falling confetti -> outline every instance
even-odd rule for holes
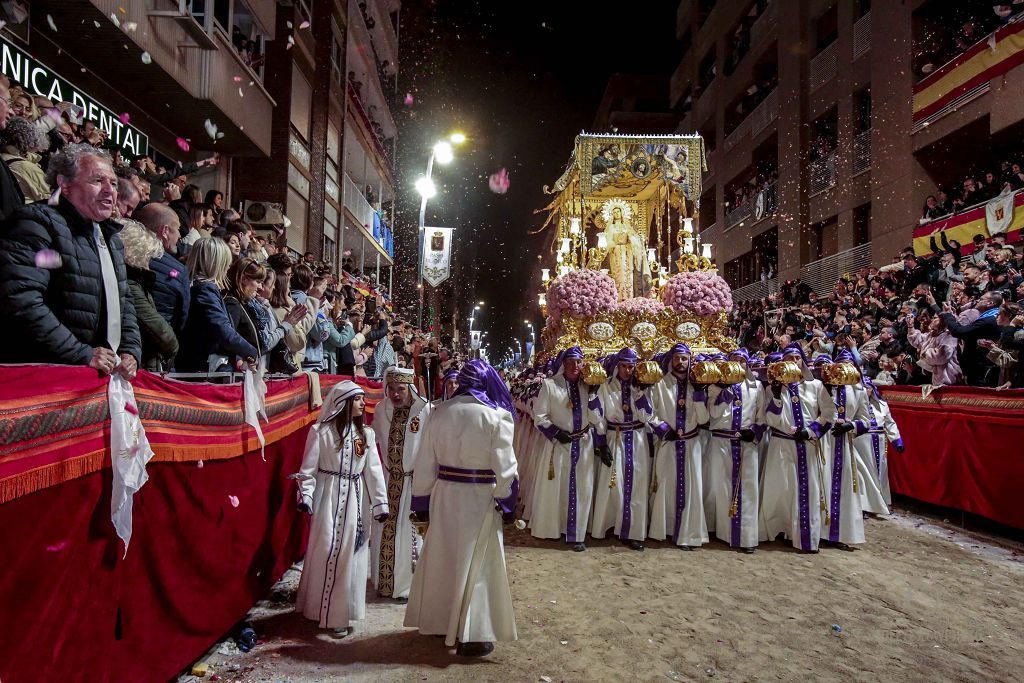
[[[204,127],[207,133],[211,138],[215,140],[220,139],[224,137],[223,133],[218,131],[218,126],[214,123],[207,119],[204,122]]]
[[[68,545],[68,540],[62,540],[57,543],[47,546],[46,549],[47,552],[59,552],[65,549]]]
[[[310,23],[307,19],[307,21],[303,21],[299,26],[299,29],[306,29],[310,27]]]
[[[411,106],[414,102],[414,98],[412,94],[410,93],[405,94],[404,103],[407,106]]]
[[[237,82],[241,82],[243,80],[241,76],[237,75],[233,77],[233,81],[237,83]]]
[[[293,48],[295,43],[294,38],[293,36],[289,35],[287,39],[287,42],[286,49],[291,49]]]
[[[35,254],[35,263],[36,267],[44,269],[56,269],[61,267],[62,263],[60,254],[53,250],[47,249],[43,249]]]
[[[190,148],[189,142],[185,139],[181,137],[176,138],[176,142],[179,148],[183,151],[188,152]]]
[[[125,411],[135,416],[139,415],[138,409],[134,405],[129,402],[125,402]]]
[[[510,183],[507,171],[505,168],[501,168],[501,169],[489,177],[489,187],[492,192],[498,194],[504,194],[508,191]]]
[[[130,121],[130,115],[127,111],[119,115],[118,118],[121,123],[125,125],[128,125]]]
[[[47,14],[46,19],[49,26],[52,31],[58,32],[57,27],[51,15]]]
[[[137,30],[137,22],[125,22],[123,25],[124,30],[128,32],[133,32]]]
[[[93,22],[95,27],[100,29],[101,25],[98,21],[94,20]]]
[[[197,461],[197,467],[199,468],[203,468],[204,466],[204,461],[200,459],[200,460]]]
[[[114,23],[115,27],[120,28],[120,21],[116,15],[117,14],[111,13],[110,18],[113,23]]]
[[[238,91],[240,97],[244,97],[244,94],[242,88],[239,88]]]
[[[141,55],[141,60],[144,64],[149,65],[152,61],[152,57],[148,51],[144,51]]]
[[[237,508],[239,505],[239,501],[238,497],[233,495],[229,495],[228,497],[229,501],[232,506],[232,507]]]

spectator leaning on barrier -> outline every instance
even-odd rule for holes
[[[12,213],[15,209],[25,203],[25,197],[17,180],[6,164],[0,162],[0,221]],[[11,118],[11,97],[7,77],[0,77],[0,130],[4,130],[7,120]]]
[[[19,206],[0,228],[0,314],[5,334],[0,342],[0,360],[7,362],[33,362],[89,365],[105,375],[117,370],[126,377],[133,378],[141,355],[141,344],[133,304],[128,294],[122,243],[116,234],[122,227],[111,218],[114,209],[116,180],[108,153],[87,145],[72,145],[50,159],[47,180],[61,192],[55,206],[42,203]]]
[[[129,291],[134,305],[142,343],[142,368],[154,372],[165,372],[171,369],[179,347],[178,339],[173,329],[156,308],[153,297],[156,274],[150,268],[150,263],[164,253],[164,247],[159,238],[142,224],[130,219],[122,219],[123,228],[120,234],[124,249]]]
[[[969,385],[995,387],[999,376],[987,356],[987,351],[983,346],[979,346],[979,340],[998,340],[1000,333],[996,317],[1004,299],[1000,293],[989,290],[978,299],[975,308],[979,313],[973,322],[962,324],[957,321],[948,305],[944,306],[943,320],[951,335],[964,342],[961,365]]]

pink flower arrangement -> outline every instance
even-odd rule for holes
[[[662,291],[664,304],[679,312],[687,312],[701,316],[713,315],[719,311],[730,312],[733,306],[730,288],[723,278],[712,272],[695,271],[676,274],[667,282]]]
[[[576,317],[586,317],[613,310],[617,303],[617,290],[613,279],[597,270],[581,269],[563,275],[552,282],[546,294],[549,318],[558,323],[564,314]]]
[[[648,317],[656,317],[665,307],[663,303],[656,299],[641,297],[636,297],[620,302],[618,308],[630,314]]]

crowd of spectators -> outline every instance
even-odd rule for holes
[[[928,75],[971,47],[1004,24],[1017,19],[1020,12],[1024,11],[1024,0],[1013,0],[1008,3],[971,1],[953,3],[939,18],[926,23],[921,37],[915,45],[915,71],[921,78]]]
[[[390,314],[388,300],[348,257],[339,272],[308,254],[296,258],[283,243],[283,230],[258,236],[216,189],[203,194],[186,177],[201,164],[184,164],[169,170],[156,168],[149,156],[127,162],[106,146],[105,135],[90,122],[74,125],[63,106],[43,107],[0,79],[0,138],[4,156],[0,168],[0,321],[7,333],[0,345],[0,361],[88,365],[103,374],[120,373],[132,378],[139,367],[156,372],[196,373],[201,377],[250,367],[276,373],[325,372],[378,378],[389,365],[415,366],[435,380],[461,358],[441,348],[436,339]],[[166,183],[161,197],[151,197],[151,185]]]
[[[730,210],[755,201],[758,194],[773,184],[778,180],[778,170],[772,167],[761,169],[745,183],[738,186],[733,190],[731,202],[728,206]],[[773,202],[771,206],[765,205],[764,209],[767,213],[774,209]]]
[[[1004,159],[999,164],[999,169],[984,169],[964,177],[961,182],[948,189],[937,188],[935,192],[927,196],[923,207],[920,222],[922,224],[959,212],[971,207],[987,202],[1005,192],[1013,192],[1024,188],[1024,172],[1020,162],[1014,159]]]
[[[1020,353],[1024,347],[1024,282],[1021,250],[1007,243],[1004,234],[987,239],[979,234],[969,249],[943,236],[932,240],[933,255],[917,256],[909,246],[892,264],[878,268],[866,268],[840,279],[829,294],[821,297],[805,283],[790,280],[765,300],[739,302],[730,317],[731,332],[749,351],[774,352],[795,340],[805,347],[809,357],[834,356],[846,349],[861,361],[866,375],[879,384],[934,385],[963,384],[995,388],[1024,387],[1024,367]]]

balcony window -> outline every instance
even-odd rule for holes
[[[236,0],[234,14],[231,21],[231,40],[243,63],[255,73],[262,82],[266,50],[266,37],[250,10],[242,1]]]

